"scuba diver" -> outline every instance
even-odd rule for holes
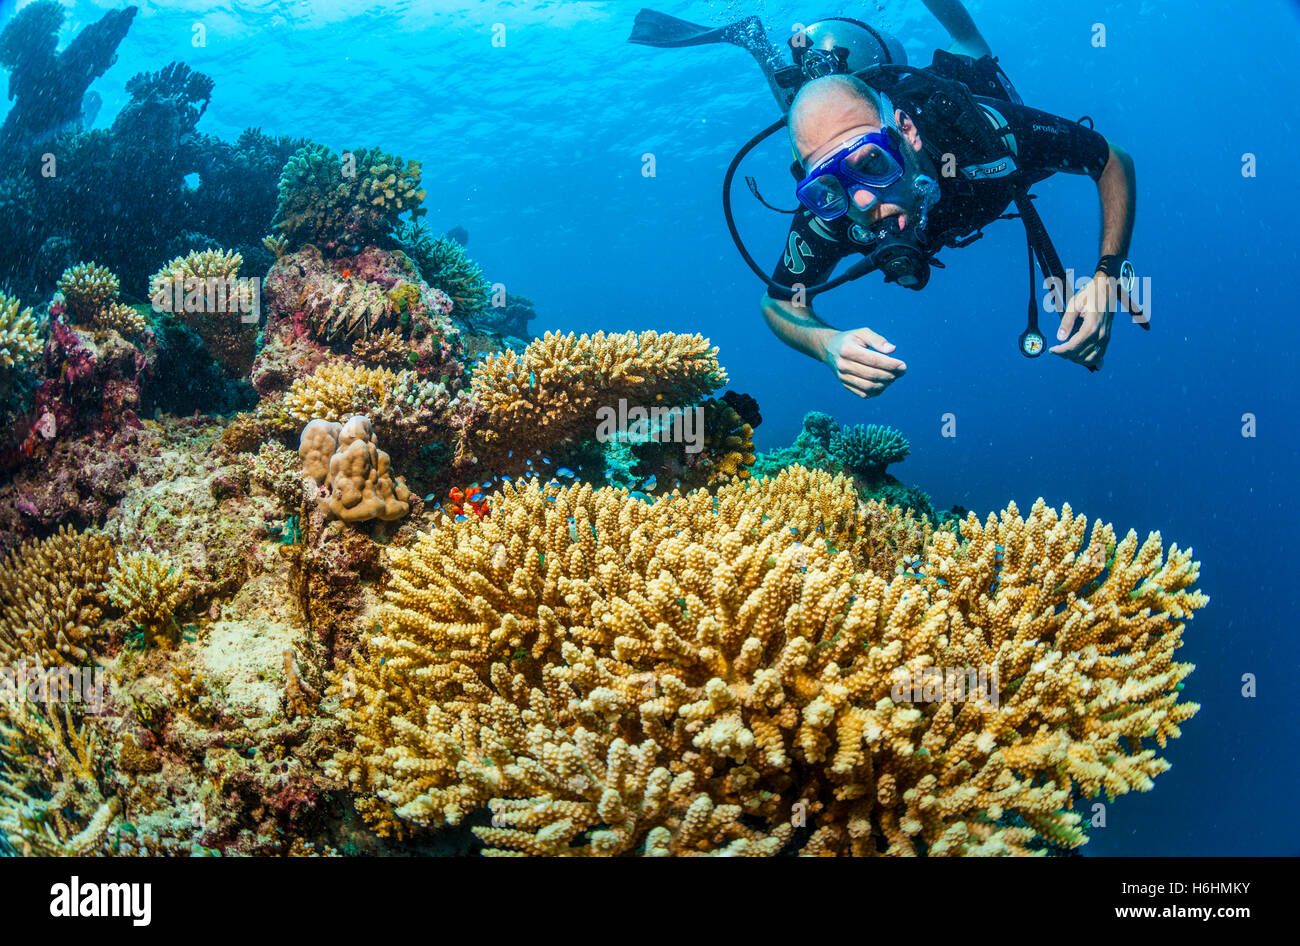
[[[812,297],[872,272],[913,291],[925,288],[940,248],[968,246],[995,220],[1019,217],[1025,226],[1029,267],[1028,320],[1018,344],[1025,357],[1036,357],[1048,348],[1039,328],[1034,263],[1044,272],[1053,310],[1062,313],[1053,353],[1095,371],[1101,367],[1118,304],[1125,303],[1142,329],[1150,326],[1128,296],[1134,270],[1126,258],[1134,221],[1136,186],[1132,159],[1090,126],[1025,106],[959,0],[923,0],[954,41],[948,50],[937,50],[928,69],[909,67],[899,41],[859,20],[841,17],[822,19],[791,35],[789,65],[754,16],[720,28],[703,27],[645,9],[639,12],[630,42],[666,48],[724,42],[745,47],[758,63],[784,116],[746,142],[730,164],[723,185],[724,210],[733,239],[746,263],[767,286],[760,309],[771,330],[787,345],[828,365],[847,389],[863,397],[877,396],[907,371],[886,337],[867,326],[840,332],[813,313]],[[754,196],[770,209],[793,216],[780,262],[769,275],[753,260],[736,230],[731,205],[732,182],[741,162],[757,145],[784,126],[794,153],[795,209],[782,210],[765,201],[752,178],[744,178]],[[1057,172],[1089,175],[1097,184],[1102,214],[1101,249],[1093,280],[1074,292],[1027,189]],[[838,277],[830,278],[839,261],[856,253],[863,257]]]

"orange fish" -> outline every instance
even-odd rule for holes
[[[351,277],[351,270],[346,268],[341,272],[342,277],[346,279]]]
[[[450,491],[448,495],[451,500],[456,503],[460,503],[465,498],[463,493],[459,488],[453,487]]]

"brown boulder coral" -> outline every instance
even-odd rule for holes
[[[368,418],[356,415],[343,425],[321,420],[312,421],[303,430],[299,449],[304,474],[311,477],[323,491],[319,503],[329,516],[351,524],[377,519],[391,521],[404,517],[410,510],[409,493],[402,478],[392,479],[388,454],[376,447]]]

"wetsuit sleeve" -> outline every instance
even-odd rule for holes
[[[769,286],[769,295],[773,298],[788,301],[793,298],[795,285],[807,287],[821,283],[828,277],[846,253],[841,236],[835,228],[837,222],[828,225],[807,211],[800,211],[793,219],[782,256],[772,275],[773,280],[783,286],[790,287],[785,293]]]
[[[1032,108],[983,98],[979,98],[980,105],[1000,116],[1014,141],[1014,151],[1019,171],[1037,179],[1058,172],[1089,175],[1094,181],[1099,180],[1109,157],[1109,146],[1104,136],[1080,123]]]

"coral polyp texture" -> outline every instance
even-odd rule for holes
[[[547,855],[674,854],[1027,854],[1080,846],[1086,839],[1077,800],[1147,790],[1168,764],[1156,753],[1199,708],[1178,693],[1192,666],[1172,661],[1187,617],[1204,604],[1191,554],[1131,532],[1117,543],[1112,527],[1037,502],[1026,519],[1016,508],[933,535],[918,570],[886,578],[863,565],[872,538],[849,480],[795,467],[773,478],[639,503],[621,489],[512,483],[491,499],[491,516],[439,522],[407,548],[390,548],[384,606],[367,646],[333,676],[351,742],[327,768],[363,796],[358,806],[381,832],[457,823],[487,805],[493,826],[474,829],[490,853]],[[979,668],[994,684],[966,698],[925,697],[914,681],[935,670]]]
[[[904,460],[910,450],[910,444],[902,434],[894,428],[872,424],[853,426],[842,430],[834,447],[834,451],[847,470],[866,476],[882,474],[888,465]]]
[[[156,645],[164,645],[177,629],[173,617],[181,598],[184,581],[184,571],[168,558],[149,552],[142,552],[126,558],[110,570],[108,583],[105,590],[108,600],[122,611],[126,620],[142,633],[146,642]]]
[[[283,399],[283,409],[298,425],[314,420],[339,421],[351,414],[360,414],[378,406],[397,382],[397,375],[386,369],[372,369],[354,365],[341,361],[330,361],[311,374],[294,382]]]
[[[652,332],[581,335],[553,333],[532,341],[522,354],[508,351],[485,357],[474,369],[471,379],[472,412],[460,447],[463,459],[473,456],[480,465],[497,472],[515,473],[525,469],[525,462],[541,452],[575,446],[596,436],[601,408],[617,412],[620,402],[646,408],[691,405],[726,382],[726,373],[717,360],[717,351],[704,336]]]
[[[97,324],[99,312],[116,299],[120,288],[120,283],[116,275],[103,266],[90,262],[83,262],[69,268],[63,272],[57,284],[57,289],[63,296],[69,314],[74,322],[84,325]]]
[[[92,658],[106,601],[110,572],[117,565],[118,553],[108,536],[93,532],[77,533],[66,527],[45,540],[29,540],[10,552],[0,566],[0,662],[11,665],[21,658],[46,666],[88,664]]]
[[[149,278],[149,296],[157,310],[168,312],[198,334],[208,352],[233,376],[244,377],[249,373],[255,353],[258,331],[254,293],[260,291],[238,276],[244,259],[238,252],[208,249],[176,257]]]
[[[41,351],[43,344],[38,325],[32,314],[33,310],[29,307],[24,308],[18,299],[0,292],[0,368],[9,369],[20,368],[35,359]]]
[[[391,521],[404,517],[409,511],[409,493],[402,478],[394,479],[390,472],[391,462],[387,453],[377,448],[369,420],[363,416],[354,416],[344,425],[315,419],[302,430],[299,450],[304,472],[321,488],[320,505],[328,517],[354,524],[375,519]]]
[[[425,191],[420,187],[421,166],[419,161],[406,162],[374,148],[339,154],[324,146],[312,143],[301,148],[286,163],[279,179],[279,200],[274,226],[294,247],[312,242],[332,256],[356,252],[366,245],[378,243],[392,237],[402,215],[422,216]]]

